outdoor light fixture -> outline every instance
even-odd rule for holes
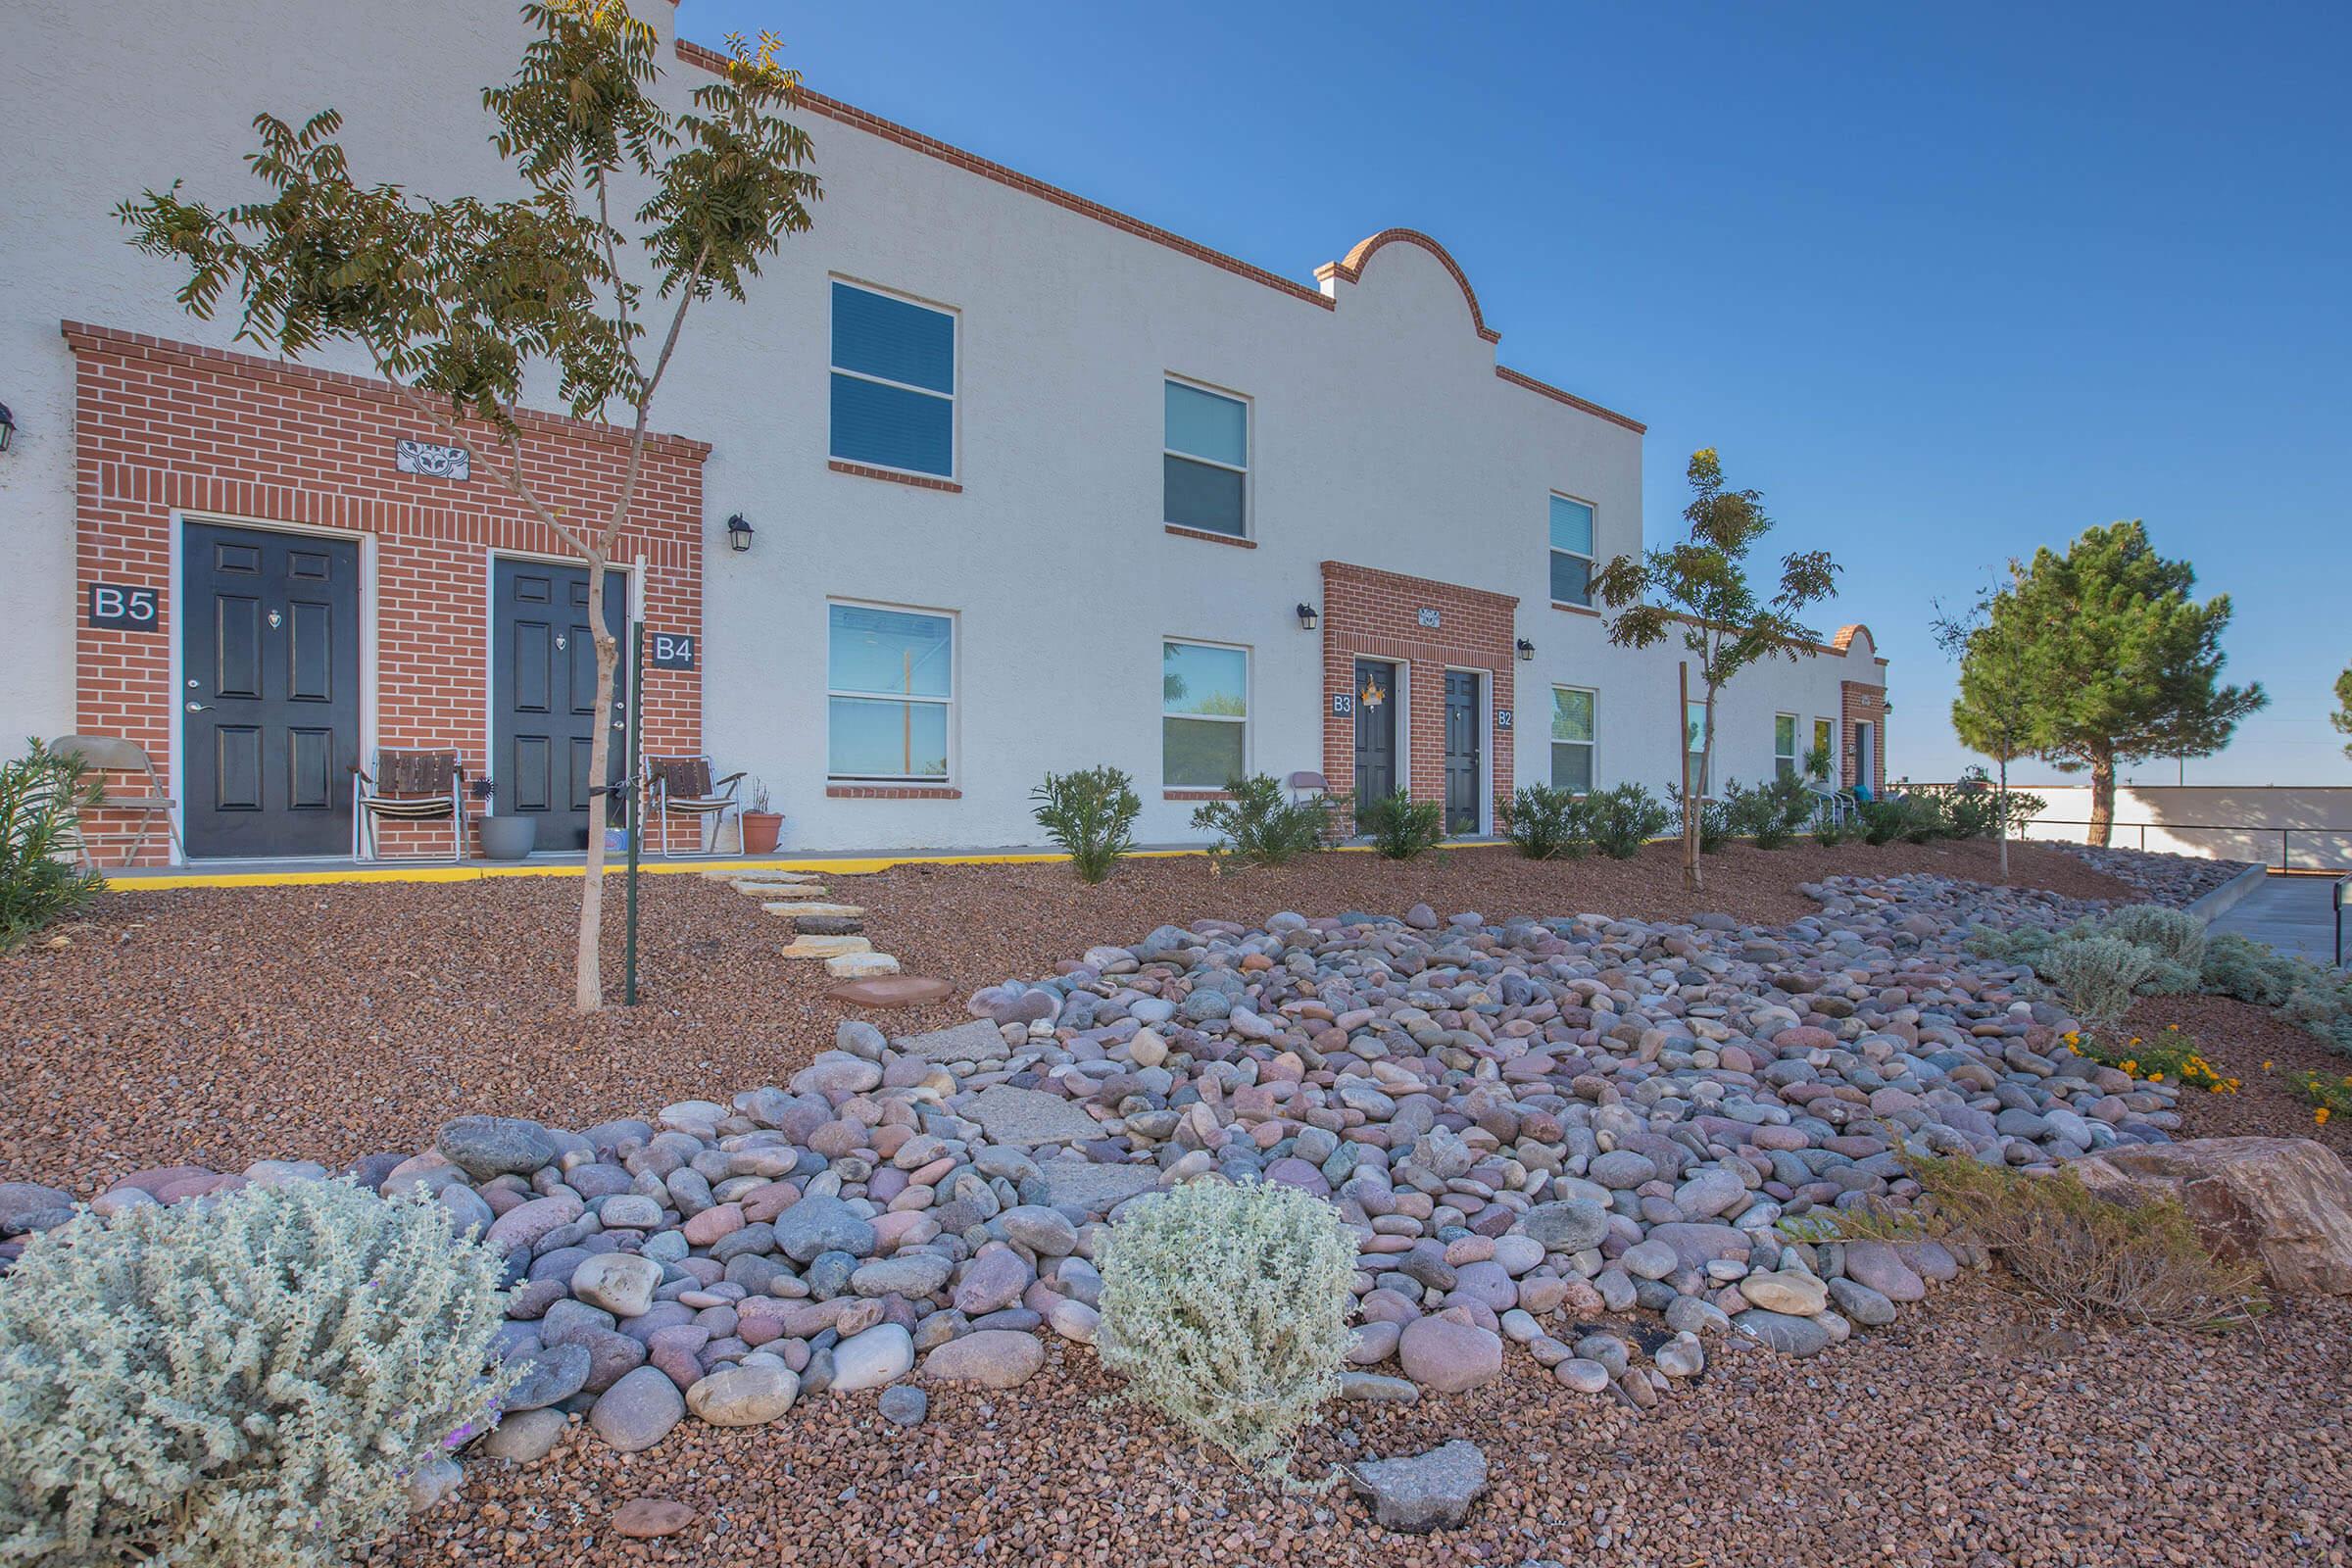
[[[1516,644],[1516,650],[1520,661],[1532,661],[1535,656],[1536,648],[1531,640],[1524,638],[1519,638]]]
[[[11,413],[5,404],[0,404],[0,452],[5,452],[11,445],[16,428]]]
[[[734,553],[747,553],[751,547],[755,530],[752,524],[739,513],[728,517],[726,526],[730,548]]]
[[[1312,631],[1317,628],[1319,617],[1315,607],[1302,602],[1297,605],[1296,612],[1302,630]]]

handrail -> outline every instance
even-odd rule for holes
[[[2169,832],[2193,832],[2204,831],[2269,835],[2275,833],[2279,836],[2279,858],[2276,869],[2284,872],[2292,871],[2292,835],[2352,838],[2352,827],[2339,828],[2300,826],[2285,827],[2252,823],[2216,824],[2178,822],[2110,822],[2109,829],[2137,829],[2139,850],[2146,851],[2147,830],[2152,827]],[[2088,819],[2073,819],[2043,816],[2030,819],[2022,825],[2029,829],[2036,825],[2092,827],[2098,825]],[[2321,871],[2338,871],[2345,867],[2322,865],[2302,869]]]

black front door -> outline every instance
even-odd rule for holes
[[[1474,834],[1479,830],[1481,813],[1481,727],[1480,676],[1472,671],[1448,670],[1446,677],[1445,736],[1446,827],[1448,834]]]
[[[1386,798],[1396,790],[1396,666],[1392,662],[1359,659],[1355,664],[1352,700],[1354,719],[1354,773],[1356,797],[1359,802]]]
[[[348,855],[352,828],[351,769],[359,764],[359,542],[191,522],[183,535],[181,624],[184,841],[191,858]]]
[[[540,817],[536,843],[540,850],[583,850],[590,818],[589,770],[595,697],[595,650],[588,618],[587,568],[500,558],[494,571],[493,709],[493,808],[497,814],[528,814]],[[624,664],[616,666],[607,783],[620,780],[625,760],[625,638]],[[609,571],[603,609],[606,624],[616,638],[623,638],[627,599],[626,573]]]

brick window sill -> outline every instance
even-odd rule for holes
[[[961,494],[963,486],[952,480],[891,470],[832,459],[828,464],[829,469],[834,472],[954,494]]]
[[[1552,610],[1598,618],[1602,618],[1602,612],[1594,608],[1556,601],[1551,601]]]
[[[829,784],[824,791],[827,799],[949,800],[961,799],[960,788],[947,786],[875,785]]]
[[[1222,790],[1191,789],[1165,789],[1163,793],[1163,800],[1173,802],[1198,802],[1230,801],[1233,797],[1230,792]]]
[[[1163,524],[1164,532],[1173,536],[1245,549],[1254,549],[1258,546],[1254,540],[1171,524]]]

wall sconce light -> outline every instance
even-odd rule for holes
[[[1311,632],[1317,628],[1319,621],[1317,608],[1302,602],[1296,606],[1296,612],[1302,630]]]
[[[751,547],[755,530],[752,524],[740,514],[734,514],[727,520],[726,526],[730,550],[735,553],[747,553]]]
[[[1519,659],[1524,662],[1532,661],[1535,656],[1536,648],[1531,639],[1521,638],[1516,641],[1516,649]]]
[[[6,405],[0,403],[0,452],[5,452],[11,445],[16,427],[11,414]]]

